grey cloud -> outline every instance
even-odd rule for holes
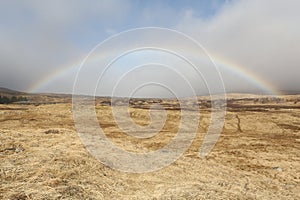
[[[59,69],[64,64],[83,56],[87,51],[81,47],[80,42],[74,41],[78,38],[73,39],[74,35],[89,32],[87,23],[94,20],[99,22],[99,29],[101,29],[101,23],[108,21],[114,24],[121,20],[123,16],[127,14],[130,5],[124,1],[120,2],[115,0],[99,1],[94,0],[86,1],[74,0],[76,1],[65,0],[43,1],[34,0],[22,1],[0,1],[0,29],[1,27],[0,40],[1,44],[0,51],[0,71],[0,83],[2,87],[9,87],[13,89],[26,90],[38,80],[48,76],[54,71]],[[84,40],[84,36],[80,40]]]
[[[208,17],[199,16],[200,11],[193,7],[177,8],[164,3],[156,2],[139,7],[142,3],[135,1],[122,1],[114,0],[100,1],[92,0],[88,1],[72,0],[37,1],[39,0],[17,1],[0,1],[0,45],[0,86],[14,89],[25,90],[35,83],[75,60],[80,64],[80,60],[99,42],[106,38],[110,34],[122,30],[127,27],[162,26],[176,29],[188,34],[204,45],[212,56],[217,55],[235,63],[256,74],[282,90],[299,90],[300,79],[298,79],[300,58],[298,55],[300,51],[300,16],[298,9],[300,5],[300,1],[260,1],[256,0],[234,1],[229,1],[222,6],[215,15]],[[223,75],[228,91],[257,91],[257,86],[229,71],[223,70]],[[71,92],[75,72],[74,70],[67,75],[60,76],[43,89],[53,92]],[[167,81],[172,81],[172,76],[166,73]],[[191,78],[195,75],[191,72],[187,76]],[[109,92],[109,86],[104,90]],[[126,42],[118,44],[125,45]],[[160,71],[162,76],[164,71]]]
[[[216,54],[233,61],[263,78],[281,90],[292,90],[299,91],[300,80],[298,77],[300,71],[299,68],[300,58],[298,55],[300,51],[300,27],[299,23],[300,19],[299,10],[300,2],[291,0],[287,1],[264,1],[252,0],[250,1],[233,1],[225,5],[219,13],[215,17],[205,21],[192,16],[185,17],[177,26],[180,30],[184,30],[199,40],[209,51],[212,55]],[[225,79],[229,89],[236,83],[229,79]]]

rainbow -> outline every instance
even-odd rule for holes
[[[244,67],[232,61],[230,61],[222,57],[215,54],[214,53],[211,57],[217,66],[221,69],[228,70],[229,72],[234,74],[248,81],[254,85],[258,88],[262,89],[266,94],[273,95],[280,95],[282,94],[280,90],[267,81],[262,77],[248,70]]]
[[[280,95],[281,93],[278,89],[273,86],[261,77],[247,70],[241,65],[235,63],[231,61],[225,59],[215,54],[210,55],[211,58],[217,66],[219,68],[230,72],[248,81],[258,88],[259,88],[267,94],[274,95]],[[62,66],[57,70],[50,74],[45,77],[42,78],[32,85],[31,86],[26,92],[30,92],[34,93],[42,91],[48,85],[55,81],[58,78],[70,75],[72,73],[76,74],[76,72],[79,68],[82,63],[83,59],[79,59],[77,60]],[[97,59],[97,55],[91,57],[88,59]]]
[[[65,75],[71,74],[70,73],[70,72],[78,68],[79,68],[80,62],[80,60],[76,60],[75,62],[73,61],[72,63],[68,63],[59,67],[59,68],[46,76],[43,77],[38,80],[29,87],[26,92],[31,93],[35,93],[39,92],[45,88],[48,85],[57,79],[57,78],[62,77]]]

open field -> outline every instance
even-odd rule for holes
[[[77,134],[74,124],[70,97],[45,95],[28,97],[33,103],[0,105],[0,199],[300,199],[300,96],[294,95],[271,98],[261,96],[232,94],[228,96],[228,105],[225,124],[222,134],[211,154],[205,158],[198,158],[198,152],[202,143],[204,134],[207,130],[210,117],[210,102],[206,100],[200,100],[201,119],[196,137],[189,149],[174,163],[158,171],[148,173],[136,174],[116,171],[100,163],[88,153]],[[96,107],[100,124],[107,136],[116,144],[129,151],[142,152],[159,149],[168,143],[177,131],[176,125],[179,121],[179,108],[173,100],[159,100],[167,110],[168,117],[165,126],[157,136],[147,139],[138,139],[127,136],[120,130],[114,122],[111,115],[111,106],[108,99],[100,98],[97,102]],[[135,122],[146,126],[149,122],[148,110],[151,100],[132,100],[130,111],[132,117]]]

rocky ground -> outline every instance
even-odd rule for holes
[[[76,131],[73,118],[70,97],[48,96],[38,100],[37,96],[25,104],[18,104],[0,105],[0,199],[300,199],[300,96],[281,96],[274,98],[266,96],[242,95],[228,95],[226,119],[222,134],[212,152],[206,158],[199,158],[198,153],[209,124],[211,102],[205,98],[199,100],[201,116],[196,137],[188,150],[176,161],[170,165],[160,170],[147,173],[128,173],[115,170],[102,164],[90,154],[82,143]],[[111,107],[115,105],[106,98],[97,99],[96,108],[100,125],[109,139],[117,145],[129,151],[136,152],[144,152],[156,150],[165,146],[176,133],[178,129],[176,125],[180,120],[180,108],[175,100],[148,100],[144,99],[132,100],[130,104],[130,115],[135,122],[141,125],[148,125],[150,120],[148,108],[154,103],[160,103],[167,111],[167,119],[165,125],[157,136],[147,139],[139,139],[127,136],[118,127],[111,115]],[[195,111],[191,109],[187,111],[192,115]]]

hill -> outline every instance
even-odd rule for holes
[[[0,87],[0,94],[3,95],[22,95],[27,94],[25,92],[21,92],[16,90],[8,89],[9,88]]]

